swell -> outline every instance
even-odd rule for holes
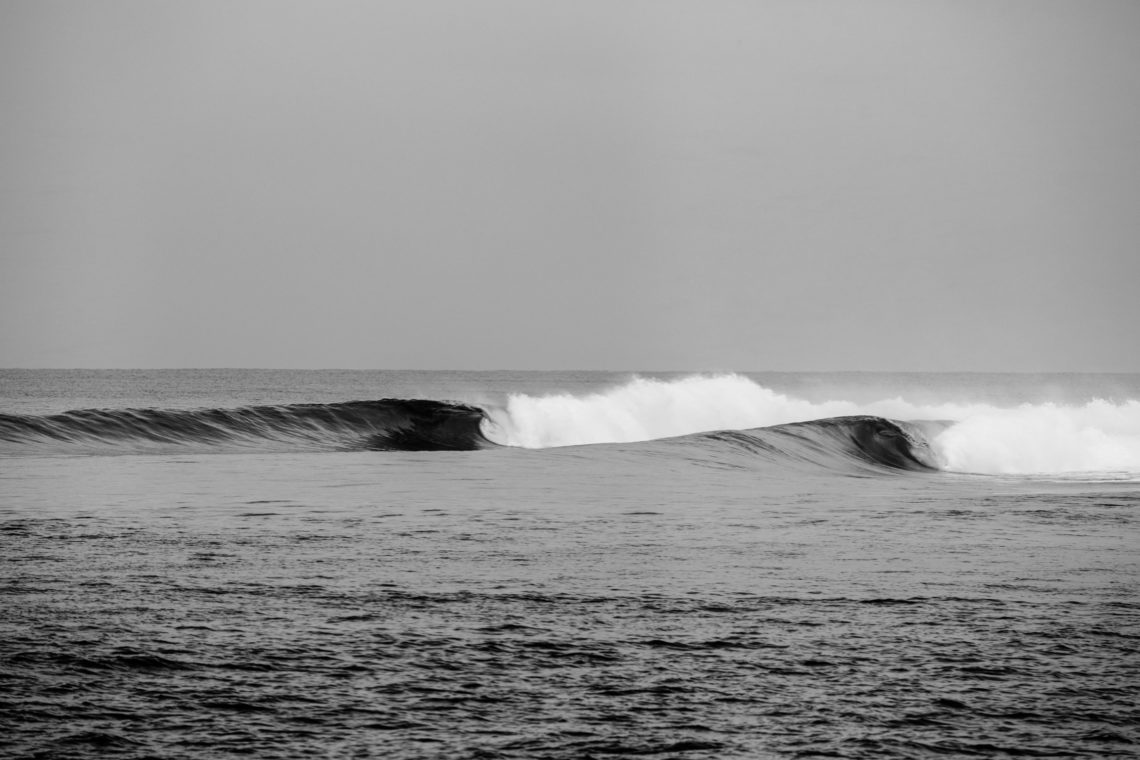
[[[363,450],[421,451],[470,450],[496,446],[482,435],[483,410],[459,403],[417,399],[383,399],[325,404],[305,404],[193,410],[137,409],[104,410],[86,409],[45,416],[0,414],[0,452],[11,454],[74,453],[141,453],[188,450],[303,450],[326,451]]]

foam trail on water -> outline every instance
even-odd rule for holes
[[[694,376],[670,381],[640,378],[607,391],[588,395],[510,396],[505,406],[489,410],[485,433],[493,441],[508,445],[538,448],[598,443],[642,441],[713,430],[746,429],[850,415],[871,415],[900,420],[943,420],[955,423],[931,439],[931,448],[945,470],[984,473],[1046,473],[1123,471],[1140,474],[1140,400],[1117,404],[1097,400],[1079,407],[1044,404],[1005,408],[975,403],[914,404],[898,397],[863,404],[844,400],[813,402],[778,393],[739,375]]]

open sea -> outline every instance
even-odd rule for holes
[[[620,758],[1106,758],[1140,755],[1140,375],[765,373],[706,375],[578,372],[180,371],[0,370],[0,756],[7,758]]]

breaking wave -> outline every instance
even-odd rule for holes
[[[700,434],[694,437],[710,447],[729,447],[752,457],[779,463],[797,463],[850,474],[888,470],[930,471],[939,469],[937,459],[931,450],[923,425],[870,416],[853,416],[816,420],[741,431],[723,431]]]
[[[864,403],[842,400],[815,402],[776,392],[739,375],[692,376],[670,381],[639,378],[604,392],[585,395],[510,395],[502,404],[471,404],[421,399],[404,399],[193,410],[131,409],[74,411],[45,416],[0,414],[0,455],[155,453],[174,451],[343,451],[347,450],[458,451],[500,447],[546,448],[605,443],[629,443],[687,436],[686,445],[750,447],[759,456],[826,463],[837,457],[894,469],[1020,474],[1109,473],[1140,474],[1140,401],[1091,401],[1082,405],[1030,404],[1007,408],[975,403],[915,404],[899,397]]]
[[[919,433],[929,445],[931,458],[942,469],[963,472],[998,474],[1102,473],[1109,472],[1140,473],[1140,400],[1118,403],[1096,399],[1082,405],[1026,404],[1011,408],[951,401],[919,405],[898,397],[864,403],[842,400],[814,402],[780,393],[737,374],[694,377],[671,381],[639,378],[606,392],[580,396],[557,394],[542,396],[512,395],[502,407],[489,410],[488,438],[503,444],[536,448],[609,442],[633,442],[714,430],[745,430],[840,417],[868,416],[893,420],[946,422]]]
[[[482,435],[483,410],[469,405],[418,399],[387,399],[327,404],[304,404],[197,410],[128,409],[124,410],[79,410],[48,416],[0,415],[0,453],[153,453],[192,450],[257,450],[280,451],[391,450],[406,451],[471,450],[494,445]]]

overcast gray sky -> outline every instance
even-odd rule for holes
[[[1003,370],[1140,371],[1140,3],[1130,0],[846,1],[491,0],[380,2],[249,0],[205,2],[0,0],[0,365],[12,367],[283,367],[760,370]]]

